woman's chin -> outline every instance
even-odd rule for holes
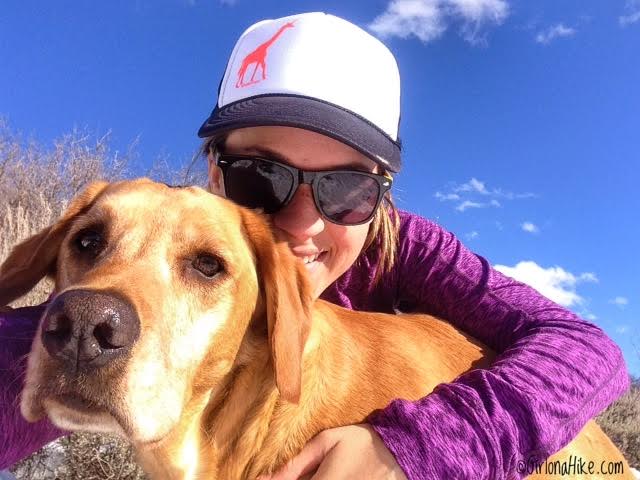
[[[304,264],[311,284],[314,290],[314,296],[316,299],[331,282],[327,282],[327,268],[324,262],[328,253],[324,252],[315,261]]]

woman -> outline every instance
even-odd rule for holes
[[[368,423],[324,431],[312,440],[292,462],[271,478],[281,479],[313,478],[332,479],[519,478],[518,461],[542,460],[565,445],[596,414],[628,388],[628,375],[619,349],[597,328],[545,298],[532,289],[493,270],[486,260],[470,252],[451,234],[424,218],[394,209],[389,191],[393,173],[400,169],[399,118],[399,75],[394,57],[382,43],[354,25],[330,15],[312,13],[257,23],[239,37],[219,88],[218,103],[198,134],[205,139],[210,189],[244,205],[270,212],[277,231],[306,265],[317,296],[349,308],[389,312],[402,309],[440,315],[500,353],[492,369],[471,371],[416,402],[398,400],[367,418]],[[26,427],[12,406],[0,425],[13,452],[5,464],[61,433],[46,424]],[[24,337],[32,336],[41,309],[31,308],[0,316],[0,339],[22,328]],[[4,405],[10,406],[18,393],[20,374],[14,365],[0,380],[10,393]],[[0,364],[0,370],[29,349],[25,340]]]

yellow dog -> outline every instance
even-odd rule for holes
[[[172,188],[146,180],[94,184],[76,198],[58,222],[18,245],[0,268],[0,306],[28,292],[46,274],[55,278],[55,293],[42,319],[32,347],[21,405],[23,415],[33,422],[45,415],[63,429],[120,433],[133,443],[145,471],[157,479],[252,479],[283,466],[314,435],[327,428],[362,422],[372,410],[385,407],[393,398],[421,399],[440,383],[450,381],[467,370],[489,365],[494,352],[441,320],[427,315],[393,315],[350,311],[320,300],[312,301],[304,267],[274,235],[266,218],[198,188]],[[588,423],[577,439],[550,460],[568,461],[570,455],[622,463],[625,474],[600,478],[633,478],[621,454],[593,421]]]

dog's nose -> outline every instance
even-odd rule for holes
[[[132,305],[127,301],[109,292],[82,290],[71,290],[57,296],[46,312],[42,327],[41,339],[49,354],[63,363],[70,372],[85,371],[104,366],[128,352],[139,336],[140,326],[139,319]]]

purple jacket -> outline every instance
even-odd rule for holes
[[[485,259],[470,252],[452,235],[434,223],[413,214],[401,212],[400,242],[397,263],[378,285],[373,286],[373,275],[379,252],[370,248],[351,268],[323,293],[322,298],[351,309],[385,312],[403,311],[422,312],[440,316],[493,348],[499,355],[491,369],[473,371],[461,376],[454,382],[438,386],[432,394],[416,402],[397,400],[368,419],[410,479],[489,479],[520,478],[515,465],[531,455],[542,458],[550,455],[568,443],[588,421],[628,388],[629,379],[620,349],[599,329],[542,296],[533,289],[494,270]],[[10,465],[62,433],[44,421],[31,426],[22,420],[17,409],[16,397],[20,391],[24,362],[42,307],[19,310],[0,319],[0,373],[0,468]]]
[[[0,314],[0,470],[8,467],[64,433],[46,420],[41,421],[34,424],[26,422],[20,414],[19,405],[19,394],[22,388],[24,375],[26,370],[26,356],[30,350],[32,341],[39,322],[40,317],[44,311],[44,306],[37,306],[18,309],[7,314]]]

